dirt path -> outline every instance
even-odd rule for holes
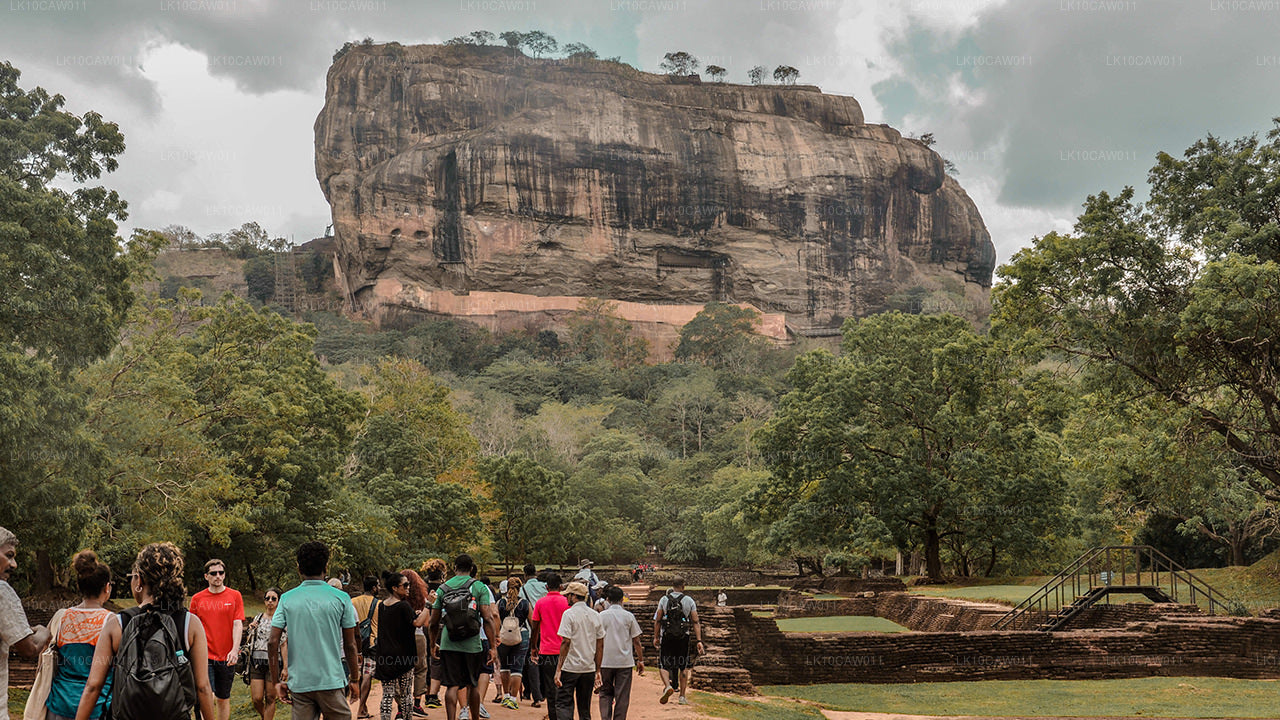
[[[695,713],[696,705],[683,706],[676,704],[675,696],[665,705],[659,703],[662,687],[656,668],[646,668],[644,676],[634,676],[628,720],[692,720],[700,716]],[[484,703],[493,720],[540,720],[546,717],[546,707],[534,708],[526,701],[522,701],[519,710],[505,709],[492,701],[496,692],[491,685]],[[369,709],[375,719],[379,717],[379,704],[381,700],[381,684],[375,683],[369,702]],[[445,709],[428,710],[428,718],[435,720],[446,720]],[[599,719],[599,707],[596,703],[592,709],[592,718]],[[353,719],[355,715],[355,707],[353,703]]]

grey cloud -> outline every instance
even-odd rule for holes
[[[1003,145],[1001,204],[1044,208],[1079,203],[1087,194],[1128,184],[1141,186],[1158,150],[1177,154],[1208,131],[1229,138],[1267,129],[1280,107],[1280,53],[1274,43],[1280,32],[1280,10],[1246,10],[1263,4],[1214,0],[1192,3],[1153,3],[1140,0],[1053,0],[1049,2],[1013,2],[986,12],[973,30],[950,38],[919,29],[898,39],[893,48],[907,70],[901,81],[914,84],[920,106],[912,109],[935,124],[941,145],[950,140],[967,153]],[[946,93],[958,84],[978,94],[974,104],[955,103]]]

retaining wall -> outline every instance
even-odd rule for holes
[[[745,640],[740,659],[756,685],[855,682],[881,683],[1007,679],[1085,679],[1192,675],[1249,678],[1280,678],[1280,620],[1253,618],[1192,618],[1133,624],[1122,630],[1045,633],[1033,631],[928,632],[889,634],[861,633],[782,633],[772,619],[755,617],[747,608],[733,608],[735,626]]]

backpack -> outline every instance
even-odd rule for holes
[[[366,617],[357,624],[357,634],[362,652],[367,654],[371,648],[369,643],[372,635],[372,622],[380,604],[380,600],[375,600],[375,603],[371,605],[370,609]]]
[[[472,578],[457,588],[443,584],[442,606],[444,615],[444,625],[450,640],[456,642],[477,636],[480,632],[480,624],[478,607],[470,590],[476,580]]]
[[[120,618],[124,628],[119,646],[115,655],[112,691],[112,716],[118,720],[187,720],[196,704],[197,697],[193,670],[186,649],[185,637],[181,637],[174,619],[167,613],[148,606],[140,612],[121,613]]]
[[[691,621],[683,606],[683,594],[680,598],[673,597],[670,590],[666,596],[668,603],[663,617],[662,626],[664,638],[670,638],[675,639],[688,638]]]
[[[516,612],[519,607],[519,602],[517,602],[516,608],[511,609],[509,613],[502,621],[499,633],[499,641],[501,645],[508,646],[520,646],[523,642],[522,627],[521,620],[517,617]],[[507,601],[504,598],[503,603]]]

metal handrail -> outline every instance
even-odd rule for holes
[[[1099,546],[1083,554],[997,621],[993,628],[1002,629],[1024,624],[1035,613],[1049,615],[1071,606],[1097,589],[1112,586],[1156,589],[1176,602],[1181,602],[1181,587],[1185,586],[1190,603],[1203,606],[1211,616],[1220,611],[1229,612],[1228,598],[1154,547],[1148,545]],[[1069,590],[1071,594],[1066,602],[1063,594]]]

